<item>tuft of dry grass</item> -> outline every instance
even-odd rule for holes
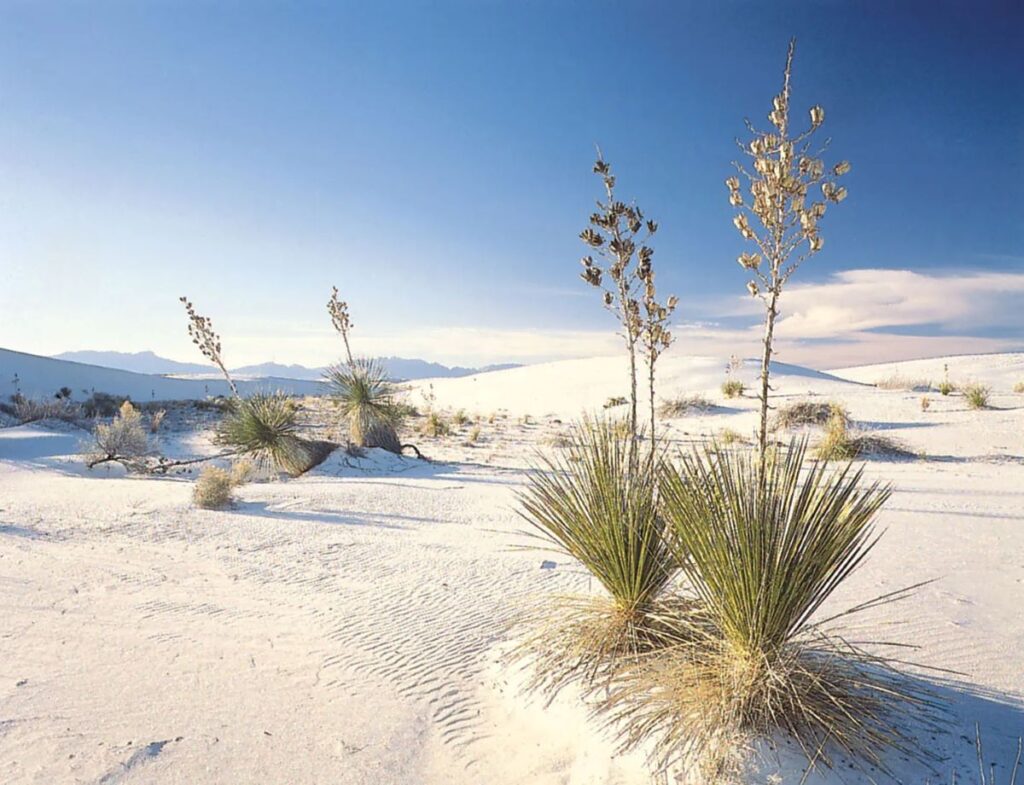
[[[439,437],[448,436],[451,432],[451,427],[448,421],[442,415],[435,411],[430,411],[427,415],[420,429],[421,435],[432,437]]]
[[[149,420],[149,430],[151,434],[157,434],[166,415],[166,410],[160,409],[151,414]]]
[[[991,392],[991,388],[985,385],[978,383],[970,383],[962,389],[969,408],[976,410],[981,410],[989,407],[989,397]]]
[[[773,426],[777,429],[819,425],[826,425],[834,418],[842,420],[844,424],[849,424],[849,416],[847,410],[841,404],[834,402],[798,401],[779,408],[776,413]]]
[[[603,405],[603,409],[608,409],[626,405],[629,403],[628,399],[623,396],[612,396],[607,399]]]
[[[1015,384],[1013,388],[1013,392],[1019,394],[1024,394],[1024,381]]]
[[[230,472],[231,479],[234,486],[239,486],[247,484],[253,480],[257,471],[255,464],[247,457],[243,456],[235,460],[232,464]]]
[[[230,506],[234,500],[232,492],[236,484],[231,473],[217,466],[210,465],[203,468],[199,474],[193,489],[193,500],[199,508],[219,510]]]
[[[699,394],[693,394],[688,396],[681,395],[673,398],[663,400],[658,409],[659,416],[666,418],[674,418],[681,417],[694,412],[700,413],[713,409],[715,404],[706,397]]]
[[[29,423],[49,419],[54,419],[72,423],[76,422],[82,415],[82,408],[67,398],[38,399],[26,398],[19,395],[14,397],[14,416],[22,423]]]
[[[956,391],[956,386],[951,382],[947,380],[943,380],[938,386],[937,388],[939,392],[942,396],[948,396]]]
[[[481,428],[479,425],[475,425],[470,431],[467,436],[466,443],[470,445],[476,444],[479,440],[481,435]]]
[[[739,444],[746,444],[747,440],[735,430],[728,428],[723,428],[718,435],[718,443],[723,446],[731,446]]]
[[[876,433],[862,432],[851,432],[845,419],[838,417],[829,419],[823,437],[816,449],[816,456],[822,460],[851,460],[857,458],[877,457],[884,458],[912,458],[916,455],[894,440]]]
[[[878,389],[896,391],[926,392],[932,389],[932,381],[926,378],[912,378],[895,374],[875,381],[875,385]]]
[[[922,396],[920,400],[921,411],[928,411],[930,407],[931,403],[930,399],[926,396]]]
[[[745,391],[745,386],[739,379],[727,379],[721,386],[721,392],[726,398],[731,399],[741,397]]]

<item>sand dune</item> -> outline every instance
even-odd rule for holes
[[[363,459],[337,454],[302,479],[246,485],[234,510],[202,511],[191,505],[191,475],[146,478],[83,470],[77,453],[83,434],[35,425],[0,429],[0,753],[0,783],[244,783],[641,785],[650,781],[641,754],[615,757],[613,744],[571,694],[549,706],[520,692],[521,676],[501,658],[514,610],[556,591],[588,591],[591,583],[579,566],[555,553],[515,549],[524,539],[514,496],[535,453],[574,416],[624,392],[622,362],[599,357],[432,382],[438,405],[486,414],[504,408],[510,416],[482,422],[477,446],[464,446],[464,436],[414,440],[436,461],[427,464],[372,451]],[[910,657],[925,666],[958,670],[964,685],[944,688],[952,703],[952,732],[933,741],[939,773],[974,770],[974,722],[985,733],[986,758],[1009,765],[1024,723],[1024,616],[1024,397],[1009,392],[1021,355],[949,359],[949,363],[996,387],[991,411],[969,411],[958,396],[940,397],[923,413],[919,393],[881,390],[865,385],[875,373],[930,374],[941,360],[822,374],[807,368],[778,367],[778,400],[839,400],[859,425],[900,438],[925,459],[867,462],[867,473],[893,482],[897,490],[880,520],[887,531],[876,551],[825,610],[839,609],[907,584],[937,579],[903,603],[875,611],[864,633],[919,644]],[[701,392],[718,408],[665,423],[669,435],[679,446],[725,427],[748,433],[755,423],[754,399],[724,400],[718,390],[726,371],[724,358],[669,357],[658,388],[666,395]],[[751,785],[772,775],[797,785],[801,770],[782,752]],[[848,770],[812,776],[807,782],[867,783],[866,776]],[[196,434],[167,433],[164,449],[180,453]],[[894,760],[908,782],[923,783],[928,771]],[[740,373],[751,384],[756,371],[749,363]],[[413,400],[431,383],[413,384]]]

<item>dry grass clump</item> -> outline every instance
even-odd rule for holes
[[[464,409],[458,409],[452,416],[452,421],[456,427],[463,427],[472,421],[465,411]]]
[[[971,383],[963,388],[963,392],[968,405],[971,409],[978,410],[989,408],[989,397],[991,392],[991,388],[985,385],[978,383]]]
[[[726,398],[731,399],[741,397],[745,391],[745,386],[739,379],[728,379],[721,385],[721,392]]]
[[[739,444],[746,444],[747,440],[735,430],[728,428],[723,428],[719,433],[717,437],[718,443],[723,446],[733,446]]]
[[[465,442],[469,445],[473,445],[479,441],[481,434],[481,428],[479,425],[475,425],[470,431]]]
[[[160,409],[151,414],[149,418],[149,430],[151,434],[157,434],[166,416],[166,410]]]
[[[193,489],[193,499],[196,506],[205,509],[223,509],[231,505],[233,498],[232,492],[235,484],[231,473],[219,467],[210,465],[203,468],[199,474]]]
[[[604,410],[625,405],[629,403],[628,399],[624,396],[612,396],[607,399],[603,405]]]
[[[948,396],[956,391],[956,386],[946,378],[936,387],[942,396]]]
[[[1024,394],[1024,381],[1015,384],[1013,388],[1013,392],[1019,394]]]
[[[884,458],[910,458],[916,456],[893,439],[870,432],[851,432],[846,419],[841,417],[829,418],[823,437],[816,450],[817,457],[822,460],[849,460],[872,456]]]
[[[674,644],[620,663],[603,706],[618,725],[626,747],[653,740],[658,765],[680,762],[709,782],[723,782],[739,765],[738,753],[750,741],[770,738],[780,731],[794,738],[808,758],[831,765],[830,746],[885,771],[884,754],[892,748],[913,755],[914,742],[902,729],[909,717],[926,722],[933,703],[930,693],[902,679],[888,660],[855,647],[827,625],[847,614],[819,623],[811,618],[866,557],[876,541],[872,522],[891,492],[887,486],[863,481],[861,472],[846,466],[833,471],[825,462],[805,462],[805,446],[798,443],[785,452],[771,450],[762,470],[757,453],[705,450],[683,458],[678,470],[665,472],[659,490],[665,522],[665,540],[695,596],[688,612],[677,613],[669,623],[676,631]],[[888,597],[866,603],[848,614],[893,598]]]
[[[911,378],[895,374],[875,381],[875,385],[878,389],[896,391],[928,392],[932,387],[932,381],[926,378]]]
[[[427,415],[420,429],[421,435],[432,437],[442,437],[450,435],[451,431],[451,426],[447,419],[442,415],[435,411],[430,411]]]
[[[73,423],[82,417],[82,410],[80,406],[67,398],[38,399],[26,398],[20,395],[15,395],[13,404],[14,416],[22,423],[36,422],[47,419],[54,419]]]
[[[926,396],[922,396],[920,400],[921,411],[929,411],[931,403],[930,399]]]
[[[588,421],[571,429],[569,454],[546,459],[541,468],[532,473],[520,498],[523,518],[535,529],[545,548],[554,547],[580,562],[604,590],[602,596],[561,597],[553,608],[529,615],[535,625],[518,652],[535,664],[536,684],[553,691],[575,680],[589,686],[609,672],[618,657],[648,650],[656,636],[651,619],[659,607],[659,599],[677,569],[662,536],[663,521],[655,504],[656,462],[643,459],[638,462],[630,440],[621,438],[616,427],[605,421]]]
[[[108,424],[100,423],[95,426],[94,435],[96,454],[87,462],[90,467],[102,462],[117,461],[131,468],[140,463],[149,450],[149,443],[146,430],[143,426],[142,416],[129,400],[122,403],[116,417]]]
[[[396,454],[401,452],[401,444],[396,433],[403,420],[402,410],[395,404],[395,388],[382,364],[373,360],[362,360],[333,366],[326,371],[325,377],[334,403],[343,420],[347,424],[349,442],[358,447],[379,447]]]
[[[658,414],[664,418],[672,418],[681,417],[694,412],[705,412],[714,408],[713,402],[703,395],[694,394],[687,396],[680,396],[663,400],[658,409]]]
[[[849,418],[847,410],[840,404],[833,402],[798,401],[782,407],[777,410],[774,421],[774,428],[791,428],[804,426],[827,425],[832,418],[837,418],[848,424]]]
[[[235,460],[232,464],[230,472],[233,485],[238,486],[244,485],[252,481],[256,475],[257,471],[256,467],[252,460],[244,456]]]
[[[311,442],[301,437],[297,403],[283,392],[253,394],[250,398],[233,398],[231,408],[218,427],[215,439],[219,444],[232,448],[235,452],[249,456],[260,470],[269,467],[297,476],[320,464],[334,446],[321,442]]]

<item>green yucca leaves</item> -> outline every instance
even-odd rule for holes
[[[662,539],[662,522],[655,499],[656,472],[649,461],[636,461],[635,445],[620,437],[608,422],[588,422],[572,429],[569,447],[560,456],[546,460],[542,471],[533,472],[521,497],[522,515],[542,537],[582,563],[612,597],[622,611],[644,612],[663,590],[675,571],[672,555]]]
[[[359,447],[380,447],[395,453],[401,453],[401,446],[396,431],[402,420],[402,410],[395,400],[395,389],[383,365],[375,360],[358,360],[352,363],[328,367],[325,378],[339,412],[348,425],[350,442]]]
[[[249,454],[260,467],[271,465],[280,470],[297,476],[320,462],[324,458],[325,446],[301,439],[297,405],[289,396],[280,392],[258,392],[247,398],[234,399],[227,414],[218,427],[216,441],[220,444],[231,447],[241,453]]]

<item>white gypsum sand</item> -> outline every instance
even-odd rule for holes
[[[419,406],[429,386],[446,416],[462,408],[471,420],[447,437],[406,436],[436,461],[428,464],[371,450],[361,459],[339,453],[301,479],[243,485],[233,510],[201,511],[190,502],[194,473],[162,477],[127,476],[117,467],[86,471],[80,456],[86,433],[45,424],[0,428],[0,783],[350,783],[383,784],[648,783],[642,753],[616,757],[613,743],[570,692],[549,705],[520,691],[521,675],[501,659],[513,611],[554,591],[588,591],[591,582],[578,566],[558,554],[513,549],[524,541],[514,497],[537,450],[546,450],[570,420],[625,392],[622,360],[599,358],[416,383],[408,397]],[[921,459],[867,461],[867,474],[894,482],[896,491],[879,519],[886,532],[867,562],[836,594],[827,613],[915,582],[937,579],[907,600],[864,616],[856,637],[903,641],[921,646],[905,657],[926,666],[960,671],[975,694],[945,690],[953,701],[951,733],[929,740],[941,778],[912,762],[892,761],[907,782],[941,781],[975,772],[974,724],[981,726],[986,756],[1006,773],[1024,725],[1024,402],[1010,383],[1024,374],[1024,355],[990,355],[824,372],[780,364],[774,375],[778,404],[803,399],[841,402],[859,430],[892,437]],[[757,422],[754,398],[724,399],[725,359],[665,356],[660,367],[658,392],[665,397],[701,393],[716,406],[664,422],[668,437],[681,447],[727,428],[749,438]],[[971,411],[961,396],[930,393],[931,407],[922,412],[919,392],[878,389],[868,384],[888,375],[937,377],[946,361],[955,382],[963,375],[992,387],[991,410]],[[159,435],[164,453],[178,456],[210,450],[209,433],[181,427]],[[783,750],[748,781],[801,782],[799,759]],[[870,782],[841,760],[842,774],[821,771],[807,782]],[[750,389],[757,370],[748,362],[738,373]]]

